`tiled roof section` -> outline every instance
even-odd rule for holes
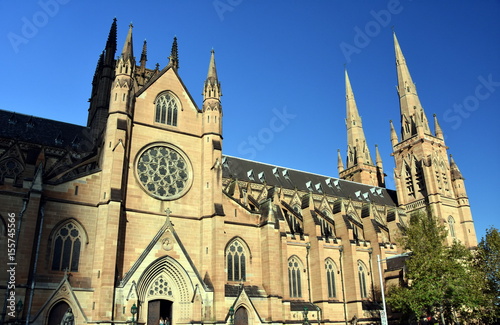
[[[252,161],[229,156],[223,156],[223,177],[228,178],[234,178],[242,181],[265,184],[269,186],[273,186],[282,187],[288,189],[294,189],[315,194],[323,194],[330,196],[345,198],[350,198],[355,201],[364,202],[369,202],[389,206],[397,206],[396,195],[395,191],[339,179],[337,178],[320,175]],[[265,181],[260,181],[258,177],[250,177],[262,173],[266,175]]]
[[[68,148],[75,151],[86,152],[92,150],[92,142],[90,138],[90,133],[87,127],[36,117],[3,110],[0,110],[0,138],[11,139],[46,146],[61,148]]]

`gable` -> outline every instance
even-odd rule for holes
[[[178,103],[179,112],[178,113],[178,121],[176,128],[185,132],[188,130],[191,132],[201,129],[201,118],[197,118],[200,111],[189,92],[176,72],[170,68],[166,68],[141,89],[136,93],[134,115],[134,122],[148,125],[152,125],[160,127],[170,127],[163,124],[155,122],[155,103],[158,97],[163,93],[167,92],[171,93]],[[198,126],[193,128],[194,124]]]

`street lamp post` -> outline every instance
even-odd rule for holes
[[[391,261],[391,266],[387,265],[390,270],[395,270],[399,269],[404,268],[405,262],[411,255],[411,251],[406,253],[404,253],[388,257],[384,259],[380,259],[380,255],[377,255],[378,268],[380,281],[383,309],[381,312],[381,324],[386,325],[388,324],[384,288],[383,277],[381,267],[381,262],[385,261],[387,262]]]
[[[308,319],[308,308],[306,307],[304,307],[303,314],[304,321],[303,322],[304,325],[310,325],[310,323]]]
[[[137,307],[135,303],[134,303],[132,307],[131,306],[132,320],[132,325],[136,325],[136,321],[135,316],[137,313]]]
[[[380,281],[381,292],[383,308],[383,315],[381,312],[381,323],[382,325],[386,325],[388,324],[387,320],[387,316],[385,299],[384,286],[382,273],[381,266],[381,262],[380,255],[377,255],[378,268]]]
[[[230,321],[229,323],[230,325],[234,325],[234,308],[232,305],[229,310]]]

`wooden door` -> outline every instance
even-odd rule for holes
[[[69,306],[66,302],[60,301],[62,302],[57,303],[50,311],[48,320],[47,325],[60,325],[60,323],[64,315],[70,307]]]
[[[247,310],[243,307],[241,307],[237,309],[237,310],[234,317],[234,325],[248,325],[248,315]]]
[[[160,308],[161,300],[152,300],[154,301],[149,301],[148,306],[148,310],[147,325],[157,325],[159,324],[160,314]]]

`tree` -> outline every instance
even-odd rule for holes
[[[486,231],[486,236],[482,238],[478,246],[476,257],[476,267],[480,269],[485,275],[486,282],[487,286],[485,292],[491,301],[488,305],[490,308],[485,308],[485,315],[482,319],[483,323],[498,324],[500,323],[500,234],[498,229],[492,227]]]
[[[400,243],[405,250],[411,251],[411,256],[406,262],[406,281],[402,286],[390,288],[387,301],[393,310],[400,311],[408,317],[416,317],[429,316],[440,320],[440,323],[450,323],[478,318],[487,303],[487,299],[483,292],[486,285],[483,273],[475,267],[472,253],[462,244],[455,242],[450,246],[446,246],[447,231],[431,213],[420,212],[412,215],[404,236],[400,239]]]

